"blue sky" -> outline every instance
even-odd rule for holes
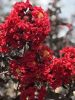
[[[75,0],[61,0],[60,5],[61,3],[62,9],[62,17],[67,18],[68,18],[73,14],[75,14]]]

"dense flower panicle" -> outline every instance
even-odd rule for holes
[[[71,75],[74,79],[75,77],[75,48],[73,47],[66,47],[61,50],[60,51],[60,58],[61,56],[64,60],[66,65],[68,65],[68,67],[72,70]]]
[[[63,59],[62,57],[63,61],[67,67],[71,70],[71,74],[70,72],[71,75],[71,78],[74,78],[75,80],[75,58],[71,59],[73,58],[69,58],[63,57]]]
[[[16,77],[14,78],[18,78],[21,82],[22,80],[22,83],[26,83],[27,80],[27,83],[32,82],[33,81],[33,82],[37,81],[41,81],[45,80],[44,73],[46,69],[47,69],[50,64],[50,63],[53,58],[53,54],[52,50],[51,50],[46,46],[42,45],[38,48],[36,49],[38,50],[30,50],[25,53],[23,57],[19,58],[20,59],[12,60],[10,63],[10,69],[11,73]],[[31,79],[32,81],[30,81]]]
[[[3,29],[5,32],[6,33],[6,37],[5,37],[7,41],[6,42],[10,47],[15,48],[20,48],[25,45],[26,42],[32,42],[33,44],[37,44],[44,41],[44,40],[48,34],[50,30],[50,24],[48,16],[46,12],[40,7],[34,7],[30,4],[26,2],[27,3],[21,2],[17,3],[16,3],[13,10],[12,10],[10,14],[3,25],[4,25],[3,28]]]
[[[32,70],[28,68],[24,65],[26,64],[21,62],[20,60],[21,60],[21,59],[18,60],[14,60],[10,62],[10,70],[11,74],[15,77],[14,78],[18,79],[21,84],[23,84],[27,85],[32,83],[35,82],[35,73],[32,72],[34,71],[30,71]],[[20,61],[20,63],[18,63],[19,61]]]
[[[55,58],[52,62],[51,66],[50,64],[50,69],[49,73],[47,77],[49,84],[50,82],[51,87],[55,88],[63,85],[64,83],[64,85],[69,83],[71,78],[71,70],[68,64],[67,66],[66,63],[64,60],[64,59],[59,58]]]

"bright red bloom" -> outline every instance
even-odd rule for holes
[[[66,47],[61,50],[60,51],[60,56],[63,60],[64,59],[66,65],[68,65],[68,66],[72,71],[71,75],[73,75],[71,76],[75,78],[75,48],[73,47]]]
[[[5,22],[2,26],[3,29],[6,34],[5,39],[6,37],[6,43],[7,43],[9,47],[14,48],[22,48],[25,44],[27,42],[31,42],[33,44],[37,44],[38,46],[38,43],[43,42],[46,37],[48,34],[50,30],[50,23],[47,13],[40,7],[34,7],[30,4],[27,1],[26,3],[22,2],[19,2],[15,4],[13,9],[9,16],[8,17]]]
[[[72,70],[71,71],[71,66],[68,65],[64,60],[65,59],[55,58],[52,62],[52,64],[50,66],[50,70],[48,75],[47,78],[51,86],[51,87],[55,88],[63,85],[64,84],[68,84],[69,83],[71,78],[71,74]]]
[[[38,50],[33,49],[35,50],[32,50],[25,52],[24,56],[15,60],[12,60],[10,63],[10,70],[14,77],[15,75],[15,78],[18,78],[22,83],[22,84],[26,83],[24,84],[28,83],[27,84],[32,82],[39,81],[44,81],[45,79],[44,73],[46,69],[47,69],[50,64],[53,57],[53,52],[46,46],[42,45],[38,48],[36,49]]]

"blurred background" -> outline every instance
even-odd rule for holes
[[[45,41],[45,42],[51,49],[55,51],[55,55],[59,57],[59,53],[58,53],[60,49],[64,48],[62,47],[70,46],[74,46],[75,48],[75,0],[30,0],[30,1],[32,4],[33,5],[41,6],[45,11],[47,11],[50,18],[51,26],[51,31],[49,35]],[[3,98],[7,96],[7,99],[6,100],[12,100],[11,98],[15,99],[16,93],[15,91],[17,86],[17,83],[15,83],[12,81],[11,80],[6,84],[6,82],[4,83],[7,85],[2,84],[3,83],[3,79],[2,82],[0,79],[0,100],[5,100],[5,98]],[[16,1],[17,2],[24,1],[25,3],[25,0],[0,0],[0,23],[4,22],[5,18],[10,12],[12,8]],[[73,100],[75,100],[75,97],[73,97]],[[53,99],[47,99],[50,100],[55,100]],[[14,100],[18,100],[20,99],[16,99]]]

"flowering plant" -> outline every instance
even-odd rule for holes
[[[1,56],[3,55],[7,58],[7,62],[9,67],[8,69],[11,74],[15,79],[19,81],[20,100],[45,100],[45,99],[47,92],[47,86],[52,87],[50,88],[54,89],[61,86],[66,85],[72,81],[73,79],[74,81],[75,73],[75,48],[71,47],[67,47],[61,50],[60,51],[60,57],[58,58],[54,56],[54,52],[47,46],[44,43],[45,38],[49,35],[48,34],[51,30],[51,25],[50,20],[47,13],[40,7],[34,6],[34,7],[30,4],[28,0],[27,1],[26,3],[22,2],[16,3],[13,8],[13,9],[9,15],[6,19],[5,22],[0,25],[0,52]]]

